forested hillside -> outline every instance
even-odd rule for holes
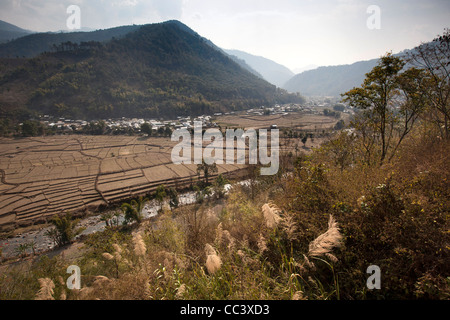
[[[70,41],[53,46],[53,52],[45,53],[31,59],[1,59],[0,63],[4,66],[0,75],[0,107],[3,115],[29,114],[35,112],[73,118],[90,119],[128,116],[151,117],[171,117],[179,115],[193,115],[219,111],[236,110],[275,103],[300,101],[301,97],[290,95],[243,69],[228,57],[208,44],[205,39],[176,20],[159,24],[145,25],[121,38],[103,42],[92,41],[76,43]]]

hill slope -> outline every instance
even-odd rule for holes
[[[239,59],[243,60],[253,69],[261,75],[267,81],[281,88],[294,74],[293,72],[286,67],[271,60],[263,57],[252,55],[242,51],[236,50],[223,50],[228,54],[236,57]]]
[[[299,92],[303,95],[308,96],[338,96],[342,93],[344,93],[356,86],[361,85],[367,73],[377,64],[378,59],[371,60],[357,62],[349,65],[345,65],[321,67],[313,70],[305,71],[293,77],[282,87],[290,92]]]
[[[58,46],[57,52],[43,54],[31,59],[3,59],[0,63],[11,66],[17,64],[0,75],[0,110],[5,114],[15,113],[17,109],[26,109],[37,112],[73,118],[90,119],[129,116],[150,117],[171,117],[179,115],[191,115],[231,110],[292,101],[298,98],[284,94],[274,86],[246,71],[228,57],[210,46],[203,38],[179,22],[171,21],[159,24],[145,25],[119,39],[115,39],[105,43],[94,42],[79,44],[68,43]]]
[[[38,33],[30,34],[6,43],[0,44],[0,57],[24,57],[29,58],[34,57],[44,52],[48,52],[53,50],[53,46],[65,42],[81,43],[82,42],[96,41],[103,42],[111,40],[113,38],[120,38],[127,34],[140,28],[140,26],[132,25],[134,26],[125,26],[102,30],[98,30],[89,32],[71,32],[49,33]]]
[[[29,35],[33,31],[25,30],[9,23],[0,20],[0,43],[3,43],[8,41],[14,39],[27,35]]]

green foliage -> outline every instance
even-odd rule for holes
[[[124,224],[127,224],[131,222],[135,222],[140,223],[142,220],[142,212],[146,203],[148,202],[148,198],[145,198],[141,196],[136,199],[131,200],[130,203],[123,203],[121,206],[121,210],[123,211],[124,215]]]
[[[70,212],[65,214],[55,215],[51,222],[54,226],[54,228],[48,231],[47,231],[46,235],[50,237],[54,242],[58,246],[63,246],[72,242],[73,239],[85,229],[83,228],[77,228],[76,226],[80,220],[78,219],[73,220]]]
[[[427,120],[431,122],[439,131],[440,137],[450,138],[450,112],[449,108],[450,90],[450,67],[449,63],[450,57],[450,29],[446,28],[441,36],[440,35],[431,42],[422,44],[414,50],[408,53],[408,62],[422,70],[424,82],[415,84],[421,86],[421,95],[417,98],[421,99],[422,97],[429,101],[427,108]]]
[[[334,117],[334,118],[338,119],[342,116],[341,115],[339,111],[331,111],[331,110],[326,108],[326,109],[323,110],[323,114],[326,116]]]
[[[158,202],[160,206],[161,208],[162,206],[164,201],[167,195],[167,194],[166,190],[165,185],[160,185],[156,188],[154,196],[155,198]]]
[[[301,141],[303,144],[305,148],[306,144],[308,137],[306,134],[301,140]]]
[[[229,183],[229,181],[221,174],[219,174],[215,180],[213,184],[213,186],[214,192],[217,198],[221,198],[225,195],[225,191],[224,189],[225,185]]]
[[[146,134],[150,136],[152,135],[152,128],[150,124],[146,122],[141,125],[141,131]]]
[[[333,110],[335,111],[342,112],[345,110],[345,106],[341,104],[337,104],[333,106]]]
[[[172,187],[168,189],[167,192],[169,199],[169,204],[171,208],[177,208],[179,205],[179,199],[177,190],[174,188]]]
[[[394,126],[396,122],[396,116],[392,107],[395,97],[396,91],[399,86],[397,77],[405,64],[405,62],[389,53],[380,59],[379,63],[367,74],[362,87],[355,88],[344,94],[344,101],[349,103],[350,105],[359,109],[364,110],[363,114],[373,128],[373,139],[379,140],[381,150],[380,163],[383,162],[389,150]]]
[[[344,128],[345,128],[345,124],[344,120],[339,120],[334,127],[335,130],[340,130]]]
[[[211,175],[219,171],[218,170],[216,163],[208,164],[202,158],[202,164],[198,164],[197,167],[197,174],[199,175],[203,174],[204,180],[204,186],[208,186],[209,184],[209,179]]]
[[[55,287],[53,296],[56,300],[60,299],[62,293],[65,292],[66,287],[66,283],[60,283],[57,279],[63,279],[67,278],[66,270],[68,266],[60,257],[56,257],[50,258],[45,255],[31,261],[25,265],[20,265],[14,268],[10,268],[1,273],[0,274],[0,300],[33,300],[35,297],[39,289],[39,284],[38,279],[43,278],[49,278],[54,280]],[[66,293],[67,298],[71,298],[72,296],[70,292]]]
[[[113,212],[109,211],[104,213],[100,216],[100,220],[105,222],[106,227],[116,227],[119,225],[119,221],[120,211],[117,211]]]
[[[31,137],[41,135],[43,135],[44,131],[44,129],[40,122],[31,120],[28,120],[24,121],[21,127],[21,132],[24,137]]]
[[[295,102],[301,98],[278,90],[272,85],[243,69],[224,54],[207,44],[204,39],[179,23],[168,22],[138,27],[138,31],[129,33],[119,39],[87,45],[78,45],[72,40],[62,43],[63,47],[55,49],[55,53],[47,53],[28,60],[20,66],[7,72],[0,81],[0,90],[5,89],[7,85],[14,92],[20,93],[28,108],[42,113],[75,119],[90,119],[128,117],[164,117],[173,118],[180,115],[197,115],[229,110],[241,110],[245,108],[284,102]],[[17,82],[25,85],[16,86]]]

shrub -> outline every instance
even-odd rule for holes
[[[70,243],[73,239],[83,231],[84,231],[84,228],[75,228],[79,221],[78,219],[72,221],[72,217],[70,213],[67,213],[63,215],[57,215],[50,221],[54,226],[54,228],[48,231],[46,234],[48,236],[52,239],[57,246],[63,246]]]

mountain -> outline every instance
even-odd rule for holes
[[[293,72],[286,67],[273,61],[263,57],[252,55],[242,51],[236,50],[223,50],[228,54],[237,58],[243,60],[253,69],[263,77],[267,81],[281,88],[294,74]]]
[[[216,50],[226,55],[243,68],[253,74],[262,79],[264,79],[262,75],[249,66],[244,59],[241,59],[234,55],[230,54],[229,54],[223,49],[217,46],[211,41],[208,39],[204,38],[205,43],[207,44]],[[192,34],[193,35],[198,35],[192,30],[186,26],[182,23],[176,20],[171,21],[176,24],[182,29],[187,32]]]
[[[333,66],[324,66],[314,69],[301,72],[290,79],[282,88],[290,92],[298,92],[305,96],[331,96],[340,97],[340,94],[344,93],[355,87],[359,87],[363,82],[367,73],[371,71],[377,64],[380,59],[370,59],[372,60],[359,61],[352,64]],[[393,55],[404,59],[407,55],[415,52],[416,48],[406,49]],[[432,41],[426,44],[433,46],[436,41]],[[412,66],[406,62],[404,69]]]
[[[0,57],[24,57],[29,58],[34,57],[44,52],[48,52],[54,50],[54,45],[58,45],[63,42],[70,42],[77,43],[93,41],[103,42],[108,41],[114,38],[120,38],[133,31],[135,31],[142,26],[133,25],[131,26],[123,26],[109,29],[92,31],[90,32],[79,31],[75,32],[43,33],[35,33],[14,40],[7,43],[0,44]]]
[[[0,57],[25,57],[29,58],[48,51],[52,51],[55,45],[65,42],[82,43],[80,42],[98,41],[102,42],[111,40],[113,38],[119,38],[133,31],[137,30],[140,26],[132,25],[134,26],[125,26],[102,30],[91,30],[87,28],[76,32],[71,32],[64,30],[58,32],[38,33],[24,39],[18,39],[9,43],[3,44],[0,43]],[[228,56],[243,68],[257,76],[262,78],[264,77],[248,65],[245,61],[233,55]],[[197,33],[179,21],[173,20],[172,23],[176,25],[185,32],[195,35]],[[227,53],[209,40],[205,39],[206,43],[215,49],[222,52],[227,55]],[[28,33],[22,35],[28,35]]]
[[[264,79],[264,78],[261,74],[251,67],[249,66],[245,60],[241,59],[234,55],[231,55],[223,51],[224,53],[225,54],[229,56],[230,58],[244,69],[250,72],[256,76],[262,79]]]
[[[196,115],[215,112],[222,112],[278,103],[297,102],[301,98],[279,89],[242,68],[227,56],[215,49],[204,38],[176,20],[163,23],[140,26],[122,37],[103,42],[67,42],[54,46],[54,52],[47,52],[30,59],[10,58],[0,59],[0,112],[4,115],[30,114],[37,113],[77,119],[91,119],[123,117],[171,117],[182,115]],[[31,43],[36,43],[34,37]]]
[[[292,77],[283,87],[285,89],[290,92],[299,92],[305,96],[340,96],[340,94],[348,91],[354,87],[360,86],[365,78],[365,74],[369,72],[378,62],[378,58],[366,61],[360,61],[352,64],[346,65],[319,67],[319,68],[303,72]]]
[[[313,64],[312,64],[299,68],[293,69],[292,71],[296,74],[303,73],[301,72],[312,70],[317,68],[320,66]]]
[[[26,30],[23,29],[9,23],[0,20],[0,43],[2,43],[33,33],[32,31]]]

